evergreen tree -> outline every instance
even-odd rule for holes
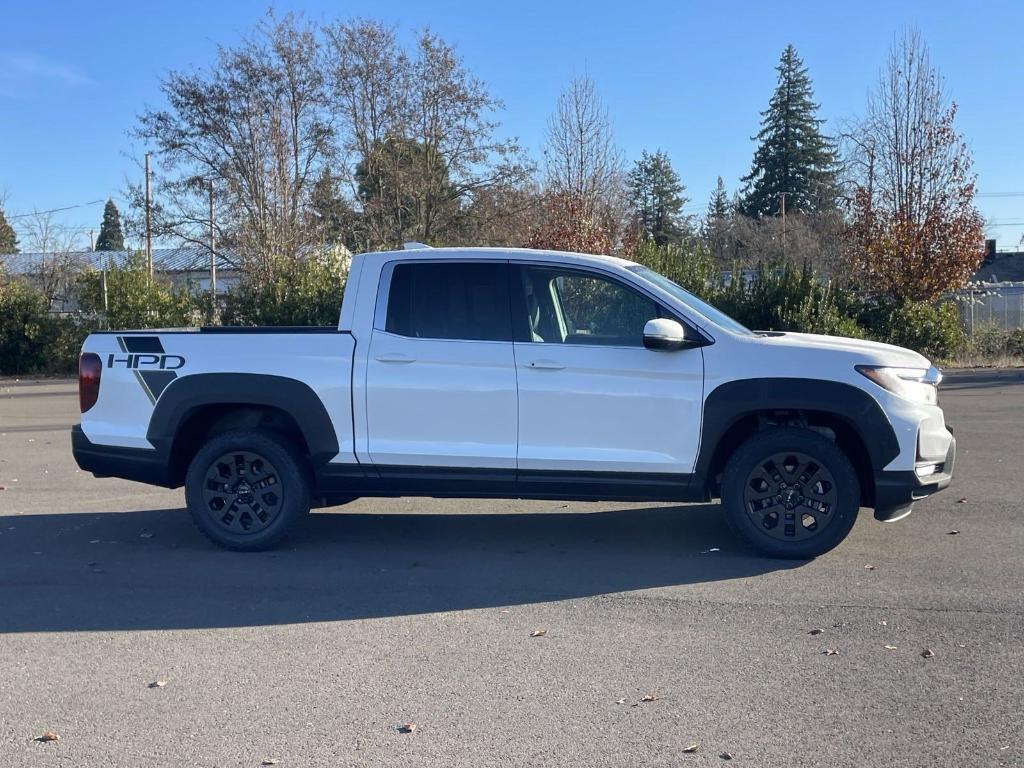
[[[732,207],[729,201],[723,179],[720,175],[717,179],[716,187],[710,199],[706,216],[706,222],[719,222],[728,218],[732,213]]]
[[[716,187],[710,198],[702,229],[702,234],[709,251],[718,263],[726,262],[730,256],[730,250],[732,227],[732,220],[735,204],[729,201],[723,179],[719,175]]]
[[[312,224],[319,229],[323,241],[328,244],[342,243],[352,251],[366,250],[367,246],[362,240],[364,235],[359,217],[348,200],[342,194],[340,181],[329,169],[325,169],[317,179],[313,186],[310,198],[310,211],[313,217]]]
[[[124,251],[124,240],[120,220],[119,212],[112,199],[108,199],[105,205],[99,234],[95,246],[96,251]]]
[[[7,220],[3,210],[0,207],[0,253],[18,253],[18,240],[14,230]]]
[[[755,152],[750,173],[742,179],[745,184],[741,200],[741,212],[751,216],[774,215],[780,212],[784,195],[786,211],[810,213],[833,209],[836,203],[837,191],[837,154],[834,142],[819,131],[824,121],[815,117],[819,106],[813,99],[813,89],[807,71],[792,45],[787,45],[777,66],[778,84],[766,110],[762,114],[761,129],[754,139],[760,143]]]
[[[660,150],[652,155],[644,151],[628,176],[628,188],[633,209],[643,237],[661,245],[680,241],[686,232],[687,223],[681,212],[687,200],[683,195],[685,189],[666,154]]]

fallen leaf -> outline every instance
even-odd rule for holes
[[[956,529],[948,531],[948,535],[956,535],[960,534],[960,531]]]
[[[822,652],[825,655],[830,656],[839,655],[839,650],[837,649],[829,648]]]
[[[6,490],[6,486],[0,485],[0,491],[4,491]]]
[[[920,655],[924,658],[931,658],[935,656],[934,650],[930,649],[924,649]]]
[[[879,623],[879,625],[883,626],[887,626],[887,621],[885,620],[880,620]]]
[[[530,633],[529,637],[539,637],[546,636],[548,630],[544,629],[535,629]]]
[[[809,631],[810,636],[811,635],[818,635],[823,634],[825,630],[820,628],[816,628]]]
[[[144,539],[148,539],[153,538],[153,534],[149,532],[142,532],[139,537]]]
[[[417,723],[408,723],[397,728],[399,732],[407,734],[415,732],[417,729]]]
[[[875,566],[870,564],[866,564],[864,567],[864,569],[869,570],[875,570]]]
[[[266,759],[261,762],[261,766],[271,766],[279,764],[280,761],[277,759]]]
[[[884,647],[886,650],[893,651],[897,650],[897,647],[892,645],[885,645]]]
[[[661,698],[655,694],[644,694],[639,700],[639,702],[644,703],[648,703],[653,702]]]
[[[149,683],[148,686],[150,688],[161,688],[166,686],[168,682],[167,680],[160,679]]]
[[[966,497],[962,497],[958,499],[957,503],[964,504],[962,503],[967,503],[967,499]]]
[[[683,753],[694,753],[698,751],[699,747],[697,743],[692,743],[684,748],[682,750]]]
[[[56,732],[51,730],[47,730],[42,734],[35,739],[36,741],[41,742],[52,742],[57,741],[61,738]]]
[[[719,756],[721,759],[726,760],[732,760],[733,758],[732,754],[727,751],[723,751]]]
[[[615,703],[619,705],[624,704],[626,703],[627,699],[625,698],[619,698]]]

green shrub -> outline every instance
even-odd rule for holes
[[[221,320],[226,325],[265,325],[294,326],[313,325],[328,326],[337,324],[347,271],[347,260],[337,251],[303,259],[279,259],[272,263],[270,271],[274,278],[266,280],[248,276],[225,297]]]
[[[76,370],[79,351],[87,331],[73,318],[56,316],[49,313],[49,302],[42,292],[20,279],[6,277],[0,274],[0,374],[9,375],[39,373],[68,373]]]
[[[748,327],[760,330],[776,330],[859,337],[864,335],[855,318],[860,303],[853,293],[821,280],[809,266],[798,267],[789,262],[761,262],[751,271],[738,262],[732,266],[730,279],[726,281],[716,263],[702,246],[696,243],[688,246],[659,246],[647,242],[639,245],[632,256],[634,260],[664,275],[692,293],[714,305]]]
[[[698,242],[681,245],[658,246],[650,240],[639,243],[630,258],[635,261],[667,277],[688,291],[713,304],[722,290],[721,272],[714,260],[703,245]]]
[[[861,316],[862,324],[866,325],[874,336],[885,342],[912,349],[931,359],[946,360],[953,358],[963,349],[966,338],[956,306],[951,303],[934,303],[909,300],[898,304],[882,302],[871,305]]]
[[[1007,329],[992,325],[982,325],[975,328],[974,336],[968,340],[966,352],[979,357],[997,359],[1003,357],[1024,357],[1024,329]]]
[[[864,335],[854,319],[852,307],[857,303],[853,295],[829,282],[823,282],[809,265],[799,267],[787,262],[761,262],[749,276],[737,264],[732,271],[733,277],[723,292],[720,307],[748,327],[760,330],[773,330],[859,337]]]
[[[103,273],[89,269],[79,279],[80,304],[86,314],[94,316],[96,322],[103,317],[107,328],[116,329],[156,328],[182,327],[194,324],[196,304],[195,298],[185,290],[175,289],[166,278],[158,276],[150,278],[143,253],[135,253],[125,264],[109,266],[106,270],[107,306],[105,311],[103,292]]]

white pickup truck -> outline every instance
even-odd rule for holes
[[[623,259],[542,250],[415,248],[360,255],[353,259],[337,328],[227,328],[100,332],[88,336],[80,360],[81,425],[72,428],[73,453],[82,470],[169,487],[185,486],[186,504],[200,530],[219,545],[243,551],[276,545],[315,506],[331,506],[359,497],[413,496],[646,501],[706,501],[720,496],[724,514],[741,538],[760,553],[778,557],[814,557],[846,538],[862,504],[885,522],[906,516],[913,502],[950,484],[956,446],[936,399],[940,374],[923,356],[906,349],[872,342],[806,334],[751,331],[652,270]]]

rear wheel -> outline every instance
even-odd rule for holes
[[[309,483],[302,458],[287,440],[271,432],[260,430],[235,430],[215,436],[198,451],[189,468],[186,478],[186,499],[188,508],[198,528],[217,545],[233,550],[252,551],[271,548],[289,534],[310,509]]]
[[[847,536],[855,523],[860,504],[860,489],[856,473],[849,459],[831,440],[811,430],[793,427],[782,427],[758,433],[738,448],[726,465],[722,478],[722,502],[729,522],[739,535],[762,555],[787,558],[811,558],[831,550]]]

